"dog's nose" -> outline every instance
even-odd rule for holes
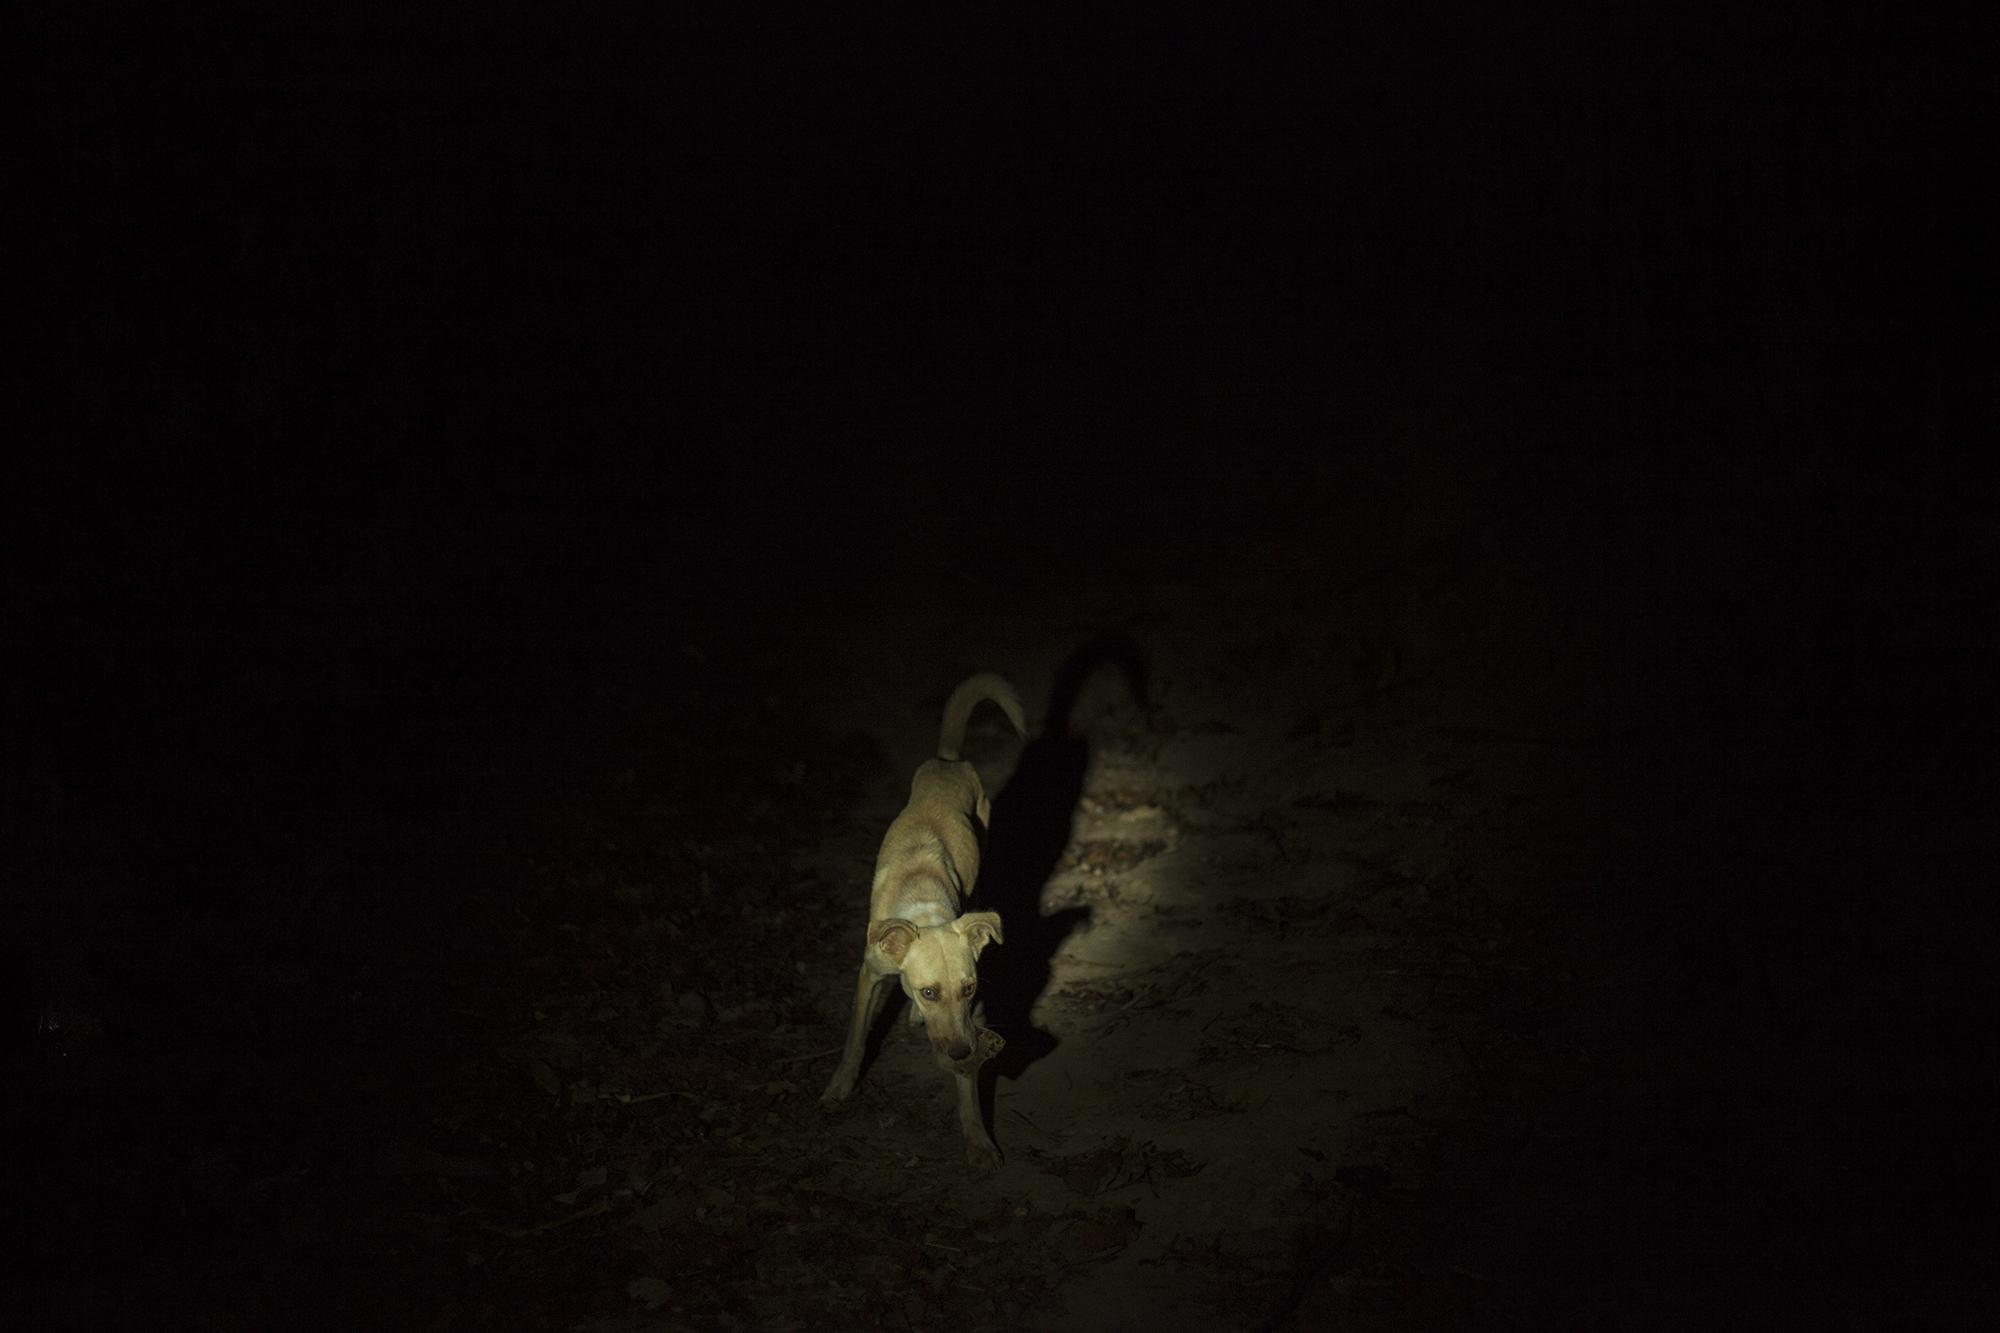
[[[972,1052],[971,1046],[967,1043],[960,1041],[954,1041],[947,1049],[947,1056],[954,1061],[961,1061],[969,1057]]]

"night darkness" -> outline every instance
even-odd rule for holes
[[[1992,862],[1990,520],[1954,405],[1973,378],[1966,251],[1970,36],[1844,9],[1723,26],[1663,16],[1517,20],[1481,8],[1175,27],[1064,9],[929,17],[923,27],[504,5],[467,16],[319,5],[49,11],[33,21],[24,370],[31,388],[8,498],[4,956],[24,1328],[902,1329],[1969,1328],[1994,1324],[1993,1044],[1984,898]],[[981,711],[967,741],[994,808],[974,905],[1001,912],[1007,936],[979,961],[986,1020],[1006,1044],[981,1077],[1000,1168],[966,1164],[948,1090],[917,1034],[886,1021],[853,1098],[824,1108],[863,936],[874,852],[958,680],[990,669],[1021,689],[1029,737]]]

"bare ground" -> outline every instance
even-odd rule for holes
[[[636,598],[521,717],[561,717],[544,731],[441,721],[426,747],[450,778],[402,772],[351,738],[380,791],[201,842],[143,825],[50,826],[16,881],[62,887],[30,921],[36,1035],[14,1078],[30,1124],[26,1222],[37,1325],[75,1328],[1090,1329],[1968,1327],[1995,1313],[1974,1224],[1941,1223],[1976,1185],[1931,1176],[1926,1139],[1977,1103],[1949,980],[1884,1019],[1876,999],[1921,957],[1951,964],[1949,904],[1856,920],[1860,891],[1948,879],[1972,828],[1949,801],[1868,793],[1811,733],[1824,714],[1770,709],[1767,612],[1785,573],[1744,530],[1698,548],[1674,540],[1690,511],[1649,509],[1645,483],[1555,485],[1471,444],[1491,422],[1412,394],[1365,423],[1375,442],[1286,501],[1216,517],[1189,493],[978,525],[943,557],[911,557],[953,524],[880,534],[833,562],[761,562]],[[963,1166],[947,1086],[902,1024],[887,1025],[855,1099],[831,1113],[816,1102],[838,1042],[874,846],[957,678],[979,668],[1004,671],[1030,698],[1036,735],[1024,745],[987,715],[972,738],[996,805],[983,892],[1008,934],[985,961],[988,1019],[1008,1042],[988,1092],[1004,1166],[984,1175]],[[714,556],[697,521],[672,561]]]

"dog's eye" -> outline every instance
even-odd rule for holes
[[[939,993],[937,986],[923,987],[920,993],[925,1000],[936,1001]]]
[[[962,997],[970,997],[974,992],[976,988],[975,984],[971,983],[966,983],[961,990]]]

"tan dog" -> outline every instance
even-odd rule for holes
[[[982,699],[996,702],[1019,733],[1026,734],[1022,708],[1014,689],[996,674],[984,673],[969,677],[954,690],[945,706],[936,758],[922,763],[913,780],[909,802],[888,828],[877,857],[865,947],[843,1055],[821,1098],[830,1103],[846,1099],[857,1083],[868,1034],[887,997],[890,981],[898,976],[912,1006],[911,1021],[925,1024],[939,1066],[953,1073],[968,1160],[976,1165],[997,1165],[1000,1153],[984,1127],[978,1104],[977,1070],[998,1043],[975,1019],[976,959],[988,943],[1002,943],[1001,918],[994,912],[961,913],[978,873],[981,837],[990,819],[990,804],[974,767],[958,758],[968,717]]]

